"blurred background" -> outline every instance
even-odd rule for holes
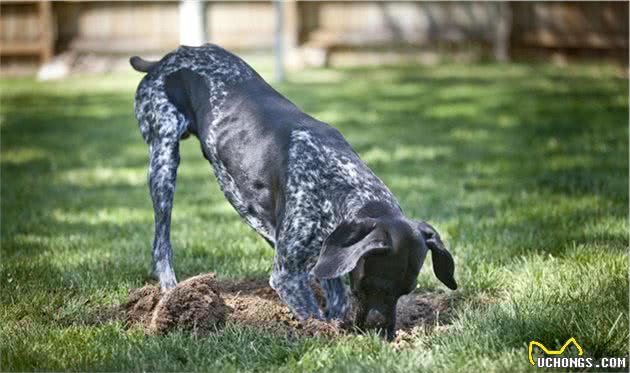
[[[32,74],[46,66],[40,77],[45,78],[61,77],[74,72],[102,72],[128,69],[126,58],[131,55],[159,56],[181,44],[194,44],[210,41],[245,56],[250,55],[271,63],[274,49],[277,53],[276,78],[283,78],[279,68],[298,69],[308,66],[347,66],[404,62],[433,64],[446,59],[462,62],[485,60],[533,60],[563,64],[586,60],[604,61],[626,66],[628,61],[628,2],[386,2],[220,1],[197,2],[187,1],[69,1],[63,2],[33,1],[2,1],[0,8],[0,38],[1,72],[7,75]]]

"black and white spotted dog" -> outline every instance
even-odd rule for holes
[[[350,272],[352,290],[359,300],[357,323],[360,327],[377,328],[393,338],[396,304],[399,297],[412,291],[427,251],[431,249],[435,275],[449,288],[456,289],[453,260],[434,229],[426,223],[406,218],[393,195],[377,176],[368,168],[336,129],[305,114],[268,84],[240,58],[215,45],[208,44],[201,47],[180,47],[157,62],[149,62],[133,56],[131,63],[136,70],[147,73],[139,84],[135,100],[135,109],[141,132],[150,152],[149,185],[155,216],[155,235],[152,248],[153,272],[164,290],[176,286],[170,239],[170,222],[179,158],[179,140],[193,134],[199,139],[204,156],[211,164],[223,193],[244,220],[276,250],[270,283],[297,318],[335,319],[344,317],[349,302],[341,277]],[[321,311],[308,282],[314,276],[324,290],[326,309]]]

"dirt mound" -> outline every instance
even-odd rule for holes
[[[401,297],[397,303],[396,337],[393,342],[394,348],[399,350],[404,349],[412,345],[416,339],[417,334],[423,333],[427,330],[447,327],[444,324],[450,324],[452,316],[448,306],[448,299],[446,295],[434,294],[423,294],[413,293]]]
[[[204,274],[189,279],[181,283],[174,289],[161,296],[157,286],[146,286],[142,288],[129,290],[129,300],[124,307],[128,325],[141,324],[151,333],[163,333],[174,328],[193,330],[209,330],[227,323],[247,326],[279,335],[300,336],[336,336],[347,332],[339,323],[325,322],[311,319],[303,323],[298,321],[280,299],[265,279],[258,279],[237,281],[233,280],[216,281],[213,274]],[[407,333],[418,327],[428,327],[447,322],[447,298],[443,295],[414,293],[403,297],[399,301],[397,309],[397,329],[401,335]],[[323,302],[320,290],[316,289],[317,298]],[[346,320],[345,325],[350,325],[352,320]]]
[[[136,289],[130,289],[128,295],[128,302],[123,307],[125,310],[126,316],[125,320],[127,325],[142,324],[147,327],[148,327],[152,317],[153,311],[160,298],[160,291],[158,287],[148,285],[144,287]]]
[[[268,284],[268,280],[258,279],[241,281],[224,281],[221,285],[226,304],[230,307],[231,311],[228,316],[228,321],[236,324],[259,328],[275,334],[311,336],[329,336],[338,335],[343,332],[338,324],[311,319],[304,323],[299,322],[292,314],[289,309],[280,299],[275,291]],[[316,294],[319,300],[323,300],[320,291],[316,288]]]
[[[138,289],[130,290],[129,299],[125,307],[127,314],[126,320],[128,325],[143,324],[151,334],[163,334],[175,329],[189,330],[198,333],[206,333],[224,325],[227,309],[216,283],[214,274],[204,274],[184,280],[174,288],[161,296],[159,288],[148,286]]]
[[[396,330],[410,330],[418,326],[434,326],[441,323],[449,322],[450,318],[448,311],[448,305],[446,296],[433,294],[424,294],[412,293],[401,297],[398,302],[397,309]]]

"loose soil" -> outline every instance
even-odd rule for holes
[[[136,289],[130,289],[128,301],[123,307],[127,326],[142,325],[150,334],[163,334],[175,329],[183,329],[198,333],[210,332],[230,323],[258,328],[274,334],[294,336],[334,336],[349,332],[338,323],[323,322],[318,320],[309,320],[305,323],[301,323],[293,317],[287,306],[281,302],[275,291],[269,286],[267,279],[233,280],[216,280],[214,274],[209,273],[193,277],[180,283],[176,288],[162,295],[158,287],[150,285]],[[419,294],[413,293],[400,298],[397,309],[397,328],[399,337],[407,337],[419,328],[429,327],[448,322],[448,304],[446,296],[438,294]],[[320,290],[316,289],[318,299],[323,302]],[[350,325],[352,320],[347,320],[343,324]]]

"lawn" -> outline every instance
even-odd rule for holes
[[[128,73],[44,83],[22,78],[1,80],[1,186],[0,367],[2,371],[63,370],[98,371],[359,371],[414,371],[469,372],[541,371],[528,363],[528,342],[534,339],[555,350],[572,336],[582,345],[586,357],[628,357],[628,83],[610,67],[582,65],[559,68],[547,65],[449,64],[431,67],[416,66],[307,70],[296,73],[278,89],[308,113],[337,127],[394,193],[408,216],[427,220],[438,228],[455,258],[459,290],[450,292],[435,279],[429,262],[421,272],[416,291],[447,297],[450,315],[417,330],[406,345],[389,344],[372,335],[300,338],[279,336],[233,324],[205,338],[177,332],[163,337],[147,336],[138,328],[126,330],[122,321],[105,317],[103,310],[125,302],[128,288],[141,286],[148,281],[153,212],[146,184],[147,151],[133,115],[133,93],[141,75]],[[212,270],[224,278],[265,278],[270,272],[274,252],[239,219],[222,195],[195,138],[183,142],[172,229],[176,271],[180,279]]]

